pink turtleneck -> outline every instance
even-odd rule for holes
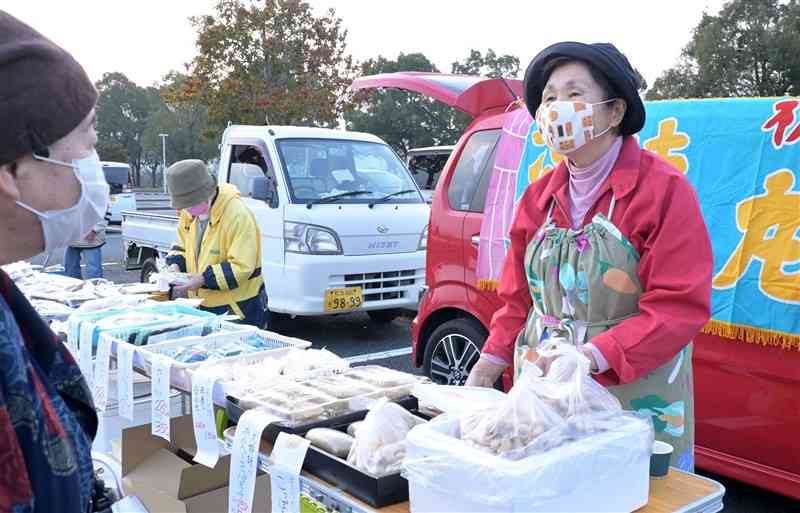
[[[595,162],[584,168],[577,167],[568,159],[567,166],[569,173],[569,191],[571,207],[570,211],[573,230],[582,228],[585,215],[592,207],[603,184],[610,174],[617,160],[623,144],[623,139],[620,135],[614,141],[608,151]]]

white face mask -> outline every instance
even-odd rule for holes
[[[595,128],[593,106],[616,101],[611,99],[593,104],[579,101],[554,101],[547,105],[541,105],[537,113],[536,120],[539,129],[549,148],[557,153],[566,154],[572,153],[582,147],[590,141],[603,135],[611,129],[610,125],[598,135],[593,132]]]
[[[41,212],[21,202],[16,202],[19,206],[35,214],[40,220],[43,230],[45,242],[45,252],[61,249],[81,240],[90,233],[99,222],[104,219],[108,205],[109,195],[109,189],[97,152],[93,151],[90,155],[82,159],[74,160],[71,164],[39,156],[34,154],[35,159],[42,161],[73,168],[81,187],[81,195],[79,201],[73,206],[66,209]]]

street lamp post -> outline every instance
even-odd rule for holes
[[[158,134],[162,140],[162,158],[163,164],[162,172],[163,190],[166,194],[167,190],[166,179],[166,139],[169,135],[165,133]]]

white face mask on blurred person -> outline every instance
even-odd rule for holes
[[[21,207],[35,214],[40,220],[44,234],[45,252],[65,248],[87,236],[104,217],[107,209],[109,196],[109,188],[97,153],[93,150],[91,154],[85,158],[73,160],[71,164],[39,156],[34,154],[33,157],[38,160],[72,168],[81,186],[81,195],[77,203],[68,209],[41,212],[19,201],[15,202]]]

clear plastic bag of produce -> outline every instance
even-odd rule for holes
[[[576,416],[597,413],[618,413],[623,411],[618,400],[590,376],[588,359],[573,345],[561,343],[551,343],[537,350],[543,362],[549,362],[544,372],[538,365],[526,362],[520,377],[505,399],[488,407],[469,411],[461,415],[461,437],[465,442],[474,447],[507,459],[516,460],[526,457],[534,451],[537,439],[566,420]]]
[[[381,398],[374,403],[362,424],[356,432],[355,440],[347,459],[348,463],[375,476],[382,476],[400,471],[406,450],[405,440],[408,433],[412,428],[424,422],[397,404],[389,401],[385,398]]]
[[[554,409],[560,416],[564,418],[596,412],[618,412],[622,410],[621,404],[608,390],[593,379],[590,373],[590,362],[575,345],[556,340],[538,347],[537,352],[541,359],[550,362],[546,367],[546,373],[539,371],[538,366],[532,365],[527,377],[537,396]]]

